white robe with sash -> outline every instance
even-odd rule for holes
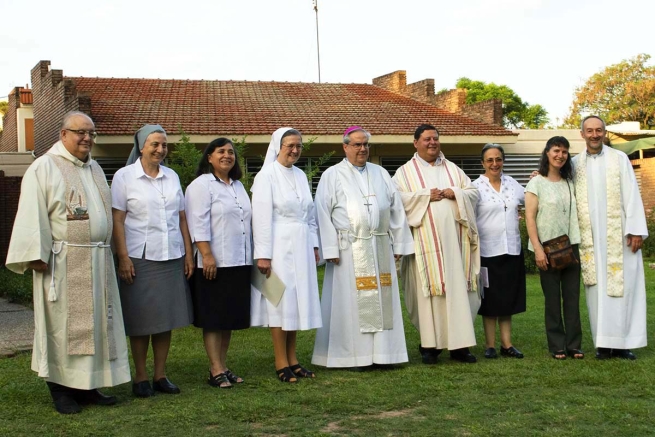
[[[603,153],[599,155],[590,155],[586,157],[587,190],[590,219],[592,229],[597,285],[585,286],[592,336],[595,348],[632,349],[647,346],[645,277],[641,250],[635,253],[627,246],[625,237],[629,234],[646,237],[648,233],[643,204],[635,176],[629,159],[623,152],[603,146]],[[612,182],[620,185],[621,229],[615,230],[623,235],[623,274],[624,288],[622,297],[612,297],[607,295],[607,238],[608,234],[607,215],[607,187],[606,174],[607,158],[610,153],[618,154],[620,174],[620,180]],[[574,169],[579,164],[580,155],[573,158]]]
[[[430,209],[435,220],[434,225],[441,243],[445,290],[444,295],[426,296],[423,290],[421,279],[418,275],[416,256],[403,257],[401,265],[401,278],[404,288],[405,301],[411,321],[419,331],[422,347],[454,350],[476,345],[474,321],[481,303],[479,293],[470,290],[465,267],[462,260],[460,229],[458,219],[460,207],[456,200],[445,199],[438,201],[430,201],[430,188],[452,188],[459,191],[461,196],[473,205],[477,203],[478,191],[461,169],[456,168],[460,182],[457,187],[452,185],[445,167],[445,158],[433,166],[415,155],[425,180],[426,188],[411,192],[403,192],[397,180],[401,177],[400,168],[393,177],[400,192],[409,223],[415,233]],[[415,250],[420,250],[418,242]],[[474,221],[474,216],[467,219]]]
[[[325,272],[321,303],[323,327],[317,331],[312,363],[328,367],[357,367],[378,364],[388,364],[408,362],[394,256],[414,253],[413,240],[406,219],[401,199],[386,170],[375,164],[367,163],[365,172],[361,173],[344,158],[342,162],[328,169],[323,173],[317,189],[315,202],[321,243],[322,259],[340,258],[339,265],[328,263]],[[360,325],[352,246],[346,241],[340,241],[339,230],[343,231],[341,239],[353,239],[345,231],[353,232],[349,216],[346,193],[355,198],[362,197],[359,214],[367,218],[371,229],[379,228],[380,211],[390,211],[389,229],[378,229],[379,233],[390,232],[393,238],[386,271],[391,271],[392,314],[393,328],[372,332],[361,332]],[[380,269],[375,262],[379,297],[380,293]],[[377,260],[375,235],[369,241]],[[365,203],[369,203],[370,213]],[[363,192],[368,196],[365,200]]]
[[[93,289],[88,292],[93,294],[95,355],[71,355],[67,353],[68,306],[67,293],[66,260],[67,246],[63,246],[60,253],[54,257],[56,301],[48,300],[53,267],[52,246],[53,241],[66,241],[67,235],[66,186],[61,172],[51,157],[46,155],[36,160],[28,169],[23,177],[18,210],[12,234],[6,266],[10,270],[20,274],[27,270],[29,261],[38,260],[48,263],[47,272],[33,272],[33,298],[35,322],[35,333],[31,368],[40,376],[51,382],[78,389],[90,389],[117,385],[130,381],[130,375],[123,321],[114,266],[110,266],[106,293],[111,293],[112,301],[113,333],[116,345],[117,358],[110,361],[106,345],[107,333],[107,321],[105,293],[105,248],[87,248],[91,260]],[[48,155],[60,155],[77,170],[85,191],[89,217],[91,242],[105,241],[108,230],[108,223],[101,197],[91,173],[90,162],[85,163],[72,156],[59,141],[49,150]]]

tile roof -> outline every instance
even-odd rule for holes
[[[20,103],[23,104],[33,104],[33,97],[31,89],[20,89]]]
[[[171,132],[177,132],[180,126],[189,134],[205,135],[218,134],[269,134],[279,127],[291,126],[305,133],[315,135],[328,135],[341,134],[345,127],[356,124],[363,126],[375,135],[410,135],[420,123],[428,122],[438,127],[442,135],[501,136],[516,135],[502,127],[479,122],[391,92],[370,84],[333,84],[238,81],[176,80],[72,77],[78,91],[91,97],[91,114],[96,122],[97,131],[104,135],[131,135],[144,123],[158,123]]]

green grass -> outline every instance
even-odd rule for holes
[[[78,416],[61,416],[54,411],[45,384],[29,369],[31,355],[25,354],[0,361],[0,435],[79,436],[94,435],[183,436],[352,436],[405,435],[417,436],[594,435],[652,435],[655,424],[654,380],[655,358],[652,346],[635,351],[639,358],[636,362],[614,360],[603,362],[594,360],[584,299],[581,303],[584,332],[583,346],[588,356],[582,361],[555,361],[547,352],[543,318],[543,301],[537,275],[528,279],[528,311],[514,318],[514,344],[527,355],[523,360],[510,359],[484,360],[483,355],[483,334],[480,319],[476,321],[478,345],[472,350],[481,360],[473,365],[454,363],[445,357],[435,366],[422,365],[417,350],[419,339],[415,328],[405,319],[405,327],[410,363],[391,370],[376,370],[360,373],[309,366],[318,372],[317,380],[303,380],[294,386],[278,382],[274,375],[273,354],[268,330],[257,328],[235,332],[229,355],[229,366],[246,379],[246,383],[231,390],[216,389],[205,384],[208,368],[199,330],[190,327],[175,332],[168,362],[168,376],[183,389],[179,396],[159,395],[151,399],[136,399],[131,396],[129,384],[104,390],[120,398],[116,407],[88,407]],[[301,332],[297,341],[301,363],[310,364],[315,332]],[[646,269],[650,312],[652,314],[655,271]]]
[[[30,306],[32,305],[32,271],[30,270],[21,276],[10,271],[4,266],[0,266],[0,297],[6,298],[10,302]]]

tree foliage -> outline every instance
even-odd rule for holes
[[[655,67],[646,65],[651,56],[647,54],[640,54],[632,58],[607,67],[592,76],[581,86],[576,89],[570,109],[570,113],[564,121],[566,125],[573,128],[578,127],[582,116],[588,114],[593,114],[602,117],[609,125],[626,121],[639,121],[642,128],[649,128],[655,125]]]
[[[503,107],[503,126],[510,128],[518,128],[539,129],[544,127],[549,121],[547,112],[543,106],[537,104],[533,105],[523,101],[511,88],[505,85],[498,85],[494,83],[488,83],[481,81],[476,81],[462,76],[456,83],[456,88],[463,88],[467,90],[466,104],[470,104],[493,99],[501,99]]]
[[[6,113],[8,109],[8,102],[6,101],[0,101],[0,119],[2,119]],[[3,129],[3,128],[1,124],[0,125],[0,133]]]
[[[180,128],[181,138],[174,146],[168,158],[168,166],[178,174],[183,191],[186,191],[186,187],[195,179],[198,166],[203,153],[197,149],[196,145],[190,142],[190,137]]]

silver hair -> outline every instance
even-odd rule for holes
[[[371,135],[367,130],[363,129],[358,129],[348,133],[347,135],[344,135],[343,139],[343,143],[347,145],[350,143],[350,135],[355,132],[362,132],[365,134],[367,138],[367,142],[370,141]]]
[[[488,143],[482,148],[481,154],[481,158],[482,162],[484,159],[484,155],[487,151],[491,149],[495,149],[499,150],[504,161],[505,157],[505,153],[503,148],[501,145],[494,143]]]
[[[83,116],[87,118],[93,122],[93,121],[89,115],[81,111],[73,110],[75,111],[70,111],[65,114],[62,121],[61,130],[69,128],[71,119],[77,116]]]
[[[584,117],[581,122],[580,129],[582,131],[584,131],[584,123],[589,119],[595,118],[596,119],[600,120],[603,126],[603,128],[604,132],[606,129],[606,125],[603,119],[600,117],[596,115],[589,115],[585,117]]]

